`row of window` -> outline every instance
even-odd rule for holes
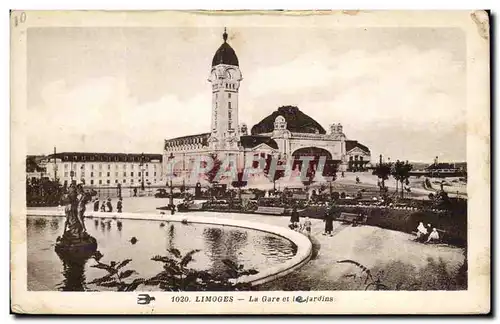
[[[66,171],[65,173],[64,171],[64,177],[66,177],[70,176],[70,173]],[[103,176],[103,172],[98,172],[98,177],[102,177]],[[111,172],[107,172],[105,176],[109,177],[111,176]],[[94,177],[94,172],[90,172],[90,177]],[[115,172],[115,177],[117,177],[119,176],[119,172]],[[149,172],[144,172],[145,177],[146,176],[149,176]],[[123,172],[123,176],[125,177],[127,176],[127,172]],[[134,176],[134,172],[130,172],[130,176],[132,177]],[[138,172],[138,176],[140,177],[142,175],[141,172]],[[153,175],[156,176],[158,172],[154,172]],[[80,175],[84,177],[86,175],[83,173]],[[77,174],[73,175],[76,176],[76,175]]]
[[[99,160],[112,162],[113,161],[119,162],[121,160],[125,160],[124,162],[128,160],[128,162],[139,162],[143,159],[142,158],[141,156],[130,156],[125,158],[117,156],[113,157],[109,156],[98,157],[91,155],[93,156],[85,156],[85,155],[81,157],[82,162],[87,160],[90,161],[99,161]],[[68,157],[67,155],[63,157],[64,162],[65,161],[69,161],[71,160],[76,161],[78,160],[78,156],[72,156],[72,160],[69,155]],[[155,157],[150,158],[144,157],[145,160],[159,160],[159,158]]]
[[[225,83],[220,85],[216,83],[213,83],[212,85],[212,89],[215,90],[219,89],[220,88],[230,89],[237,90],[236,84],[232,83]]]
[[[354,161],[358,161],[358,157],[356,154],[354,157]],[[359,156],[359,161],[363,161],[363,156]],[[349,161],[353,161],[353,156],[350,156],[349,159]]]
[[[101,170],[103,169],[103,164],[98,164],[98,169]],[[71,167],[74,170],[76,170],[77,166],[76,164],[72,164]],[[80,169],[85,169],[86,167],[86,165],[85,164],[81,164],[80,167]],[[64,169],[68,169],[69,168],[69,164],[64,164]],[[127,164],[123,164],[122,167],[122,169],[127,169]],[[90,169],[93,170],[94,170],[94,164],[90,164]],[[107,164],[107,169],[110,170],[111,170],[111,164]],[[157,169],[157,165],[155,164],[153,164],[153,169],[155,170]],[[118,169],[120,165],[116,164],[115,164],[115,169]],[[149,167],[149,165],[148,164],[144,164],[145,168],[148,169]],[[131,164],[131,169],[134,169],[135,164]],[[139,167],[141,166],[139,165],[138,165]]]
[[[101,185],[103,184],[103,180],[94,181],[92,178],[90,181],[90,185],[98,184]],[[123,184],[126,184],[128,180],[124,179],[122,181]],[[106,180],[106,184],[111,184],[111,182],[108,178],[108,180]],[[119,183],[119,180],[117,179],[115,179],[114,183],[117,184]],[[130,184],[134,184],[134,179],[131,179],[130,182]],[[149,179],[148,181],[146,178],[145,183],[149,183]],[[155,178],[153,183],[156,183],[157,181]],[[137,181],[140,183],[141,183],[141,180]]]

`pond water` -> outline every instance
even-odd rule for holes
[[[101,262],[108,264],[112,261],[120,262],[126,259],[132,259],[125,269],[135,270],[141,278],[149,278],[162,271],[162,263],[150,260],[155,255],[167,256],[169,248],[176,248],[183,254],[195,249],[202,250],[193,256],[194,260],[189,266],[196,269],[209,271],[213,273],[222,273],[227,268],[221,260],[228,259],[242,265],[247,269],[267,269],[292,258],[297,252],[296,245],[283,237],[259,231],[228,226],[199,224],[184,224],[176,222],[163,222],[164,226],[160,226],[161,222],[153,220],[119,220],[121,227],[117,220],[106,219],[102,220],[86,218],[85,222],[89,234],[97,239],[98,249],[103,255]],[[65,217],[33,217],[29,216],[27,222],[28,290],[36,291],[57,290],[74,291],[89,290],[106,290],[94,285],[88,285],[84,283],[105,275],[106,271],[91,267],[96,262],[92,259],[79,267],[69,266],[61,260],[54,250],[56,238],[63,234]],[[137,238],[137,243],[131,244],[131,237]]]

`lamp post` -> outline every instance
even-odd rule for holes
[[[173,171],[173,165],[170,164],[170,160],[171,162],[174,158],[172,152],[168,158],[168,159],[170,167],[170,170],[167,170],[167,186],[171,187],[170,188],[169,205],[172,206],[173,206],[173,183],[172,179]],[[170,177],[170,182],[169,180]]]
[[[141,171],[141,189],[144,193],[145,188],[144,187],[144,153],[142,153],[141,156],[141,161],[139,167],[140,165]]]
[[[54,145],[53,166],[54,164],[54,181],[57,181],[58,183],[57,175],[57,171],[56,154],[56,148]]]
[[[183,153],[183,160],[182,175],[183,173],[182,179],[183,183],[182,188],[182,192],[183,194],[186,188],[185,187],[185,177],[187,172],[184,171],[186,171],[185,168],[185,159],[186,155],[187,154]]]

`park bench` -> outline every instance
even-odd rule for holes
[[[283,207],[272,207],[262,206],[258,206],[256,213],[267,214],[279,215],[283,215],[285,208]]]
[[[366,223],[367,219],[367,215],[361,214],[342,212],[341,212],[339,216],[336,220],[345,223],[359,224],[363,224]]]

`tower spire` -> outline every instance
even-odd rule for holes
[[[227,41],[228,35],[226,31],[226,27],[224,27],[223,39],[225,43]]]

